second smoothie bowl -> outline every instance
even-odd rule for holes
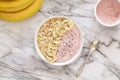
[[[52,17],[44,21],[40,26],[37,31],[35,35],[35,47],[37,51],[37,52],[43,60],[52,65],[55,65],[59,66],[68,64],[74,61],[80,54],[82,50],[84,41],[83,39],[83,35],[82,34],[79,26],[69,18],[68,17],[60,16],[54,16],[56,17]]]

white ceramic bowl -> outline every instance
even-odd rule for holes
[[[120,19],[118,19],[115,23],[111,24],[107,24],[101,21],[98,17],[96,11],[97,7],[101,0],[98,0],[95,6],[94,10],[94,14],[98,22],[103,25],[107,27],[113,27],[119,24],[120,23]]]
[[[61,66],[69,64],[73,62],[80,54],[83,48],[84,41],[82,33],[79,27],[78,27],[79,25],[73,21],[78,28],[79,28],[80,32],[81,43],[80,41],[80,43],[81,45],[78,51],[75,56],[74,56],[69,60],[65,62],[59,63],[61,62],[56,62],[52,63],[48,62],[41,52],[40,51],[38,47],[37,38],[38,33],[40,28],[44,23],[52,18],[62,18],[60,17],[65,18],[72,20],[70,18],[63,16],[54,16],[49,18],[45,20],[44,20],[38,28],[35,34],[34,42],[35,46],[36,49],[38,54],[42,59],[43,60],[49,64],[57,66]]]

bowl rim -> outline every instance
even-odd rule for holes
[[[99,23],[107,27],[113,27],[119,24],[120,22],[119,17],[117,21],[112,24],[107,24],[101,21],[98,17],[96,11],[98,5],[101,1],[102,0],[98,0],[96,4],[95,3],[94,12],[95,17]]]
[[[42,58],[42,60],[49,64],[56,66],[62,66],[67,65],[71,63],[77,59],[80,55],[82,51],[84,43],[83,33],[82,32],[78,24],[74,21],[68,17],[64,16],[53,16],[48,18],[44,20],[43,20],[37,29],[35,33],[34,40],[34,45],[38,55]],[[76,56],[74,56],[69,60],[65,62],[59,63],[61,62],[56,62],[52,63],[48,62],[40,51],[38,47],[37,39],[38,33],[40,29],[44,23],[51,19],[52,18],[65,18],[69,19],[74,22],[74,23],[79,30],[80,34],[81,41],[80,44],[81,45],[78,51],[75,55]]]

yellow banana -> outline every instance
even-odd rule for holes
[[[38,11],[41,7],[43,3],[43,0],[34,0],[33,4],[30,6],[22,10],[21,11],[8,13],[9,12],[0,12],[0,17],[1,19],[14,22],[23,20],[28,18],[32,16],[38,12]]]
[[[21,10],[27,7],[32,4],[33,0],[0,0],[0,11],[7,12],[13,12]]]

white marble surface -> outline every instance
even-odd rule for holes
[[[107,28],[99,24],[96,20],[94,16],[93,11],[95,4],[98,0],[45,0],[44,5],[41,11],[40,11],[33,17],[27,20],[20,22],[13,23],[7,22],[0,20],[0,80],[120,80],[120,25],[117,26],[113,28]],[[81,54],[82,54],[75,62],[69,65],[61,67],[57,67],[49,65],[44,62],[40,59],[36,53],[34,46],[33,40],[35,31],[41,22],[42,21],[47,18],[54,15],[58,15],[67,16],[71,18],[79,24],[82,31],[84,35],[85,41],[84,48]],[[82,74],[81,73],[81,77],[77,78],[76,79],[75,74],[78,68],[84,60],[84,59],[87,55],[89,49],[89,45],[91,41],[95,40],[96,39],[100,40],[100,42],[99,49],[93,53],[93,54],[90,58]]]

